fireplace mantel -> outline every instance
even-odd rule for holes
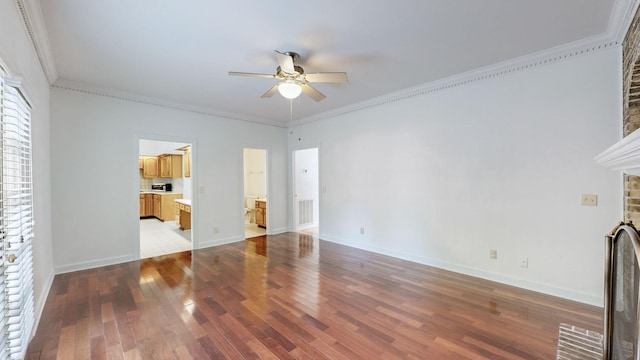
[[[595,161],[599,164],[612,170],[620,170],[627,174],[640,176],[640,128],[622,139],[595,157]]]

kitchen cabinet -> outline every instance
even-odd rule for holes
[[[154,156],[141,156],[139,159],[139,163],[142,162],[142,171],[143,169],[142,176],[145,178],[155,178],[159,177],[158,157]]]
[[[184,152],[185,152],[184,157],[184,177],[190,177],[191,163],[191,153],[190,146],[186,146]]]
[[[155,217],[162,221],[175,221],[176,215],[174,208],[174,200],[183,198],[181,193],[172,194],[158,193],[146,193],[144,194],[140,194],[140,217]]]
[[[162,209],[161,205],[162,205],[161,199],[161,195],[157,194],[152,194],[153,200],[153,216],[163,221],[162,216]]]
[[[175,212],[174,203],[175,199],[181,199],[183,194],[162,194],[161,197],[161,215],[160,219],[163,221],[170,221],[175,220]]]
[[[139,195],[140,199],[140,217],[149,217],[154,215],[153,212],[153,199],[152,194],[141,194]]]
[[[175,200],[175,208],[179,214],[176,218],[176,222],[179,228],[183,230],[187,230],[191,229],[191,206],[189,200]]]
[[[192,146],[188,145],[175,149],[177,150],[185,152],[184,153],[183,157],[183,161],[184,177],[187,178],[191,176],[191,147]]]
[[[158,156],[159,164],[159,168],[160,178],[182,178],[182,155],[170,154],[165,154]]]
[[[255,203],[255,216],[256,224],[261,227],[266,228],[267,220],[267,218],[266,201],[260,200],[256,200]]]

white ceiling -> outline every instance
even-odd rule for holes
[[[629,7],[630,0],[402,0],[334,0],[312,1],[288,0],[237,0],[229,1],[195,0],[170,1],[146,0],[127,1],[123,0],[40,0],[40,5],[50,47],[55,79],[49,79],[57,86],[99,89],[155,99],[188,108],[244,119],[280,124],[316,116],[391,93],[565,44],[610,34],[620,7]],[[299,52],[305,72],[346,71],[350,81],[346,84],[314,84],[328,98],[317,103],[303,96],[293,101],[293,114],[288,101],[278,95],[267,100],[259,97],[276,82],[270,79],[227,76],[229,71],[274,73],[277,65],[273,50]]]

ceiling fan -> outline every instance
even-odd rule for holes
[[[278,79],[281,80],[260,97],[267,98],[271,97],[278,91],[284,98],[293,99],[303,93],[317,102],[327,97],[308,83],[345,83],[349,81],[345,72],[323,72],[310,74],[306,74],[301,66],[293,64],[299,59],[299,54],[292,52],[286,52],[282,53],[276,50],[275,53],[279,66],[277,67],[275,75],[269,74],[250,73],[242,72],[229,72],[229,75]]]

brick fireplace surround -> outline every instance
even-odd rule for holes
[[[627,136],[635,130],[640,128],[640,20],[640,12],[636,12],[634,18],[623,42],[623,132],[623,136]],[[636,224],[640,224],[640,176],[624,175],[624,215],[626,219],[631,221]]]

